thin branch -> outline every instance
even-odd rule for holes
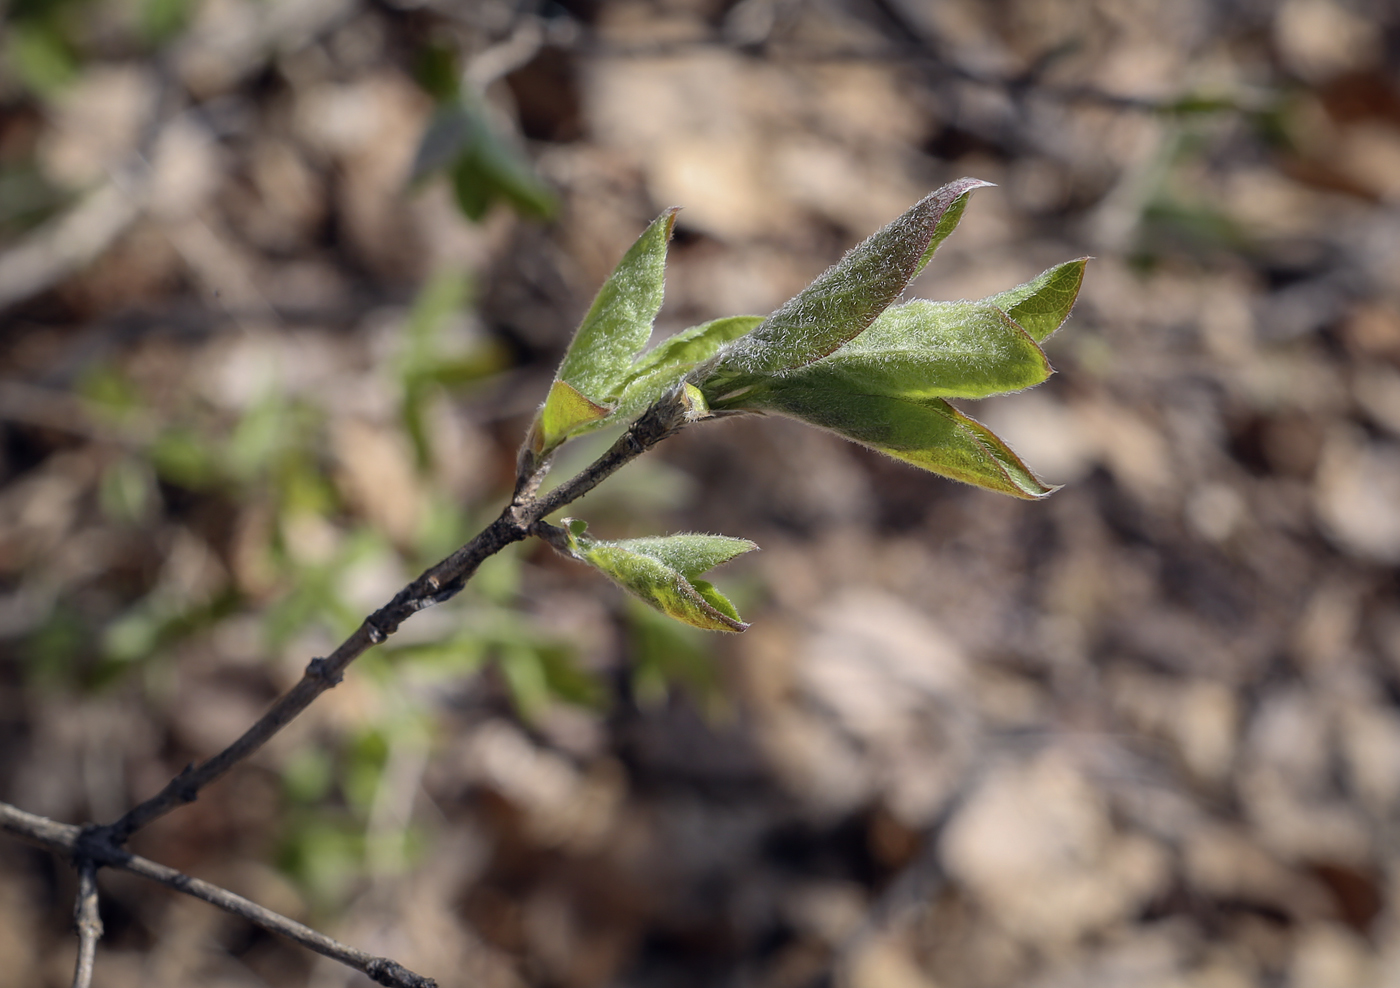
[[[98,865],[119,868],[204,901],[361,972],[379,984],[395,988],[436,988],[435,981],[408,970],[394,961],[353,948],[213,884],[115,847],[101,828],[82,828],[57,822],[0,802],[0,828],[22,839],[60,854],[81,860],[80,885],[85,867],[94,871]],[[95,885],[92,899],[95,918]],[[96,936],[91,937],[95,949]]]
[[[200,765],[187,767],[155,796],[137,805],[106,830],[117,844],[123,844],[133,833],[174,809],[193,801],[200,791],[257,750],[310,705],[321,694],[341,681],[345,669],[354,659],[395,632],[404,619],[439,600],[445,585],[463,585],[485,559],[528,535],[527,527],[516,522],[511,513],[518,507],[513,504],[476,537],[400,591],[393,600],[366,619],[329,657],[312,659],[300,681],[274,703],[271,709],[232,744]]]
[[[226,890],[125,851],[123,846],[133,833],[170,811],[195,800],[200,791],[253,753],[343,677],[344,671],[355,658],[393,634],[410,615],[459,593],[484,560],[535,533],[555,543],[559,531],[542,519],[587,493],[621,467],[682,428],[688,421],[688,408],[677,389],[654,404],[592,465],[542,498],[536,495],[548,462],[533,465],[522,474],[511,503],[481,533],[405,587],[390,602],[369,616],[329,657],[312,659],[301,680],[273,704],[266,714],[223,751],[198,766],[191,764],[154,796],[138,805],[112,824],[80,828],[50,820],[0,802],[0,829],[73,858],[80,871],[79,915],[80,949],[74,988],[87,988],[101,925],[97,917],[95,873],[99,866],[118,867],[201,899],[362,972],[379,984],[409,988],[435,988],[435,982],[406,970],[393,961],[356,950]]]
[[[340,681],[347,666],[363,652],[387,639],[413,613],[450,598],[460,591],[485,559],[532,534],[535,525],[548,515],[588,493],[611,474],[686,425],[685,409],[673,393],[654,404],[592,465],[542,498],[534,497],[537,480],[527,483],[497,519],[468,543],[418,577],[370,617],[328,657],[311,660],[301,680],[273,704],[271,709],[230,746],[200,765],[187,767],[156,795],[133,808],[104,831],[117,846],[123,844],[133,833],[174,809],[193,801],[200,791],[257,750],[320,695]]]
[[[82,858],[78,865],[79,885],[75,903],[75,922],[79,937],[79,948],[72,985],[76,988],[89,988],[93,976],[97,945],[104,932],[99,912],[99,901],[96,881],[97,863],[90,858]]]

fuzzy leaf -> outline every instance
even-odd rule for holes
[[[606,420],[618,400],[635,357],[650,336],[654,319],[662,303],[666,251],[677,210],[673,208],[663,213],[637,239],[602,286],[574,336],[558,370],[555,381],[531,431],[530,448],[538,455],[553,449],[572,434]]]
[[[576,332],[556,376],[596,403],[604,403],[616,398],[619,387],[628,377],[631,364],[650,336],[654,319],[662,304],[666,253],[677,210],[672,207],[652,222],[627,252],[599,291]]]
[[[584,535],[578,523],[571,521],[566,528],[568,543],[575,557],[591,564],[628,591],[672,618],[703,629],[722,631],[741,631],[747,628],[730,601],[710,584],[696,578],[711,568],[756,548],[755,544],[746,540],[711,535],[689,534],[615,541],[593,540]]]
[[[639,414],[656,401],[695,367],[713,356],[724,344],[749,332],[763,320],[760,316],[735,316],[714,320],[691,328],[664,341],[640,357],[634,365],[615,413],[619,419],[627,419]]]
[[[997,307],[983,303],[918,301],[887,309],[867,331],[830,356],[790,375],[836,391],[886,395],[894,397],[951,397],[976,398],[1028,388],[1044,381],[1053,372],[1042,350],[1025,331]]]
[[[1067,318],[1078,296],[1088,258],[1079,258],[1050,268],[1030,282],[983,300],[1002,309],[1023,328],[1037,343],[1045,340],[1061,326]]]
[[[532,428],[527,443],[534,452],[539,454],[558,445],[567,436],[595,423],[599,423],[608,416],[610,410],[592,402],[569,384],[557,379],[553,384]]]
[[[1001,440],[979,423],[958,411],[941,398],[906,398],[841,391],[794,377],[777,380],[746,395],[747,407],[777,412],[833,431],[855,441],[913,465],[956,480],[1030,500],[1044,496],[1055,489],[1042,483]]]
[[[939,190],[935,195],[947,192],[952,198],[939,220],[935,229],[929,245],[915,269],[915,275],[921,273],[932,258],[940,244],[957,228],[971,192],[984,187],[993,187],[994,183],[972,178],[963,178]]]
[[[759,316],[731,316],[710,321],[687,329],[663,341],[641,356],[632,367],[633,378],[667,367],[689,368],[711,357],[725,344],[750,332],[765,319]]]
[[[765,319],[755,330],[725,348],[706,385],[707,396],[715,396],[751,384],[754,379],[798,368],[823,358],[865,330],[885,308],[897,299],[938,243],[956,224],[956,217],[947,214],[973,190],[989,183],[965,177],[930,194],[897,219],[848,252],[843,259]]]

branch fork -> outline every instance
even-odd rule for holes
[[[559,550],[561,531],[543,519],[589,492],[611,474],[687,424],[683,401],[674,390],[650,407],[596,462],[543,497],[537,496],[552,459],[522,451],[513,498],[500,515],[478,535],[418,577],[367,618],[331,655],[310,660],[301,680],[279,698],[264,715],[227,748],[202,763],[189,763],[158,792],[110,824],[79,826],[61,823],[0,802],[0,829],[69,859],[78,872],[79,884],[74,913],[79,945],[73,988],[90,988],[101,927],[96,873],[102,866],[127,871],[200,899],[357,970],[387,988],[436,988],[436,982],[387,959],[350,947],[227,890],[129,852],[124,846],[137,831],[177,808],[195,801],[201,791],[251,755],[324,692],[342,681],[347,666],[366,650],[387,640],[411,614],[454,597],[472,577],[482,562],[511,544],[535,535]]]

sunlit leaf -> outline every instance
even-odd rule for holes
[[[712,399],[751,384],[755,378],[791,370],[823,358],[865,330],[887,306],[897,299],[940,239],[952,231],[957,216],[948,214],[974,190],[989,183],[966,177],[937,190],[855,248],[798,294],[765,319],[755,330],[726,347],[705,386],[707,395]]]
[[[740,315],[717,319],[687,329],[661,342],[638,358],[631,370],[632,380],[665,368],[686,370],[711,357],[725,344],[750,332],[764,321],[764,317]]]
[[[712,535],[688,534],[607,542],[588,538],[575,522],[567,529],[570,548],[576,557],[594,566],[629,592],[672,618],[703,629],[721,631],[743,631],[746,627],[731,602],[709,583],[696,578],[711,568],[758,547],[747,540]]]
[[[1039,498],[1055,489],[1041,482],[999,438],[940,398],[904,398],[836,390],[816,385],[806,379],[786,378],[752,394],[750,407],[776,412],[822,427],[903,461],[949,478],[1023,498]]]
[[[975,398],[1024,389],[1043,382],[1052,372],[1042,350],[1021,327],[995,306],[982,303],[920,301],[888,308],[865,333],[826,358],[788,375],[834,391],[909,397],[952,397]]]
[[[571,434],[608,416],[619,400],[637,353],[644,347],[663,298],[665,258],[676,210],[670,208],[649,226],[635,242],[600,289],[575,334],[556,375],[556,380],[532,430],[528,446],[538,455],[553,449]]]
[[[1067,318],[1078,296],[1088,258],[1079,258],[1050,268],[1031,281],[1015,288],[983,300],[1002,309],[1023,328],[1037,342],[1044,340],[1057,330]]]
[[[600,421],[608,416],[609,409],[593,402],[564,381],[555,380],[531,432],[530,445],[537,452],[543,452],[556,446],[570,434],[589,424]]]
[[[594,402],[602,403],[614,398],[620,385],[627,379],[632,362],[649,338],[656,315],[662,305],[666,253],[677,209],[667,210],[646,229],[627,252],[599,291],[576,332],[556,376]]]
[[[695,367],[714,356],[724,344],[749,332],[763,321],[763,316],[734,316],[715,320],[691,328],[664,341],[640,357],[633,366],[614,415],[619,419],[625,420],[639,414],[663,395]]]

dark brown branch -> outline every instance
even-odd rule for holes
[[[460,589],[485,559],[528,535],[528,527],[517,522],[512,514],[518,507],[513,504],[478,536],[426,572],[368,618],[330,656],[311,660],[301,680],[274,703],[271,709],[226,749],[198,766],[191,765],[174,778],[158,794],[133,808],[108,828],[111,838],[120,845],[145,825],[197,797],[198,792],[254,752],[342,678],[345,668],[357,657],[395,632],[402,622],[417,611],[443,599],[444,587]]]
[[[676,390],[652,406],[591,466],[541,499],[536,493],[548,467],[547,460],[522,468],[513,500],[490,525],[469,542],[426,571],[373,614],[328,657],[312,659],[301,680],[273,704],[269,711],[226,749],[201,764],[187,766],[156,795],[137,805],[112,824],[80,828],[45,819],[0,802],[0,829],[73,858],[80,871],[80,890],[77,904],[80,948],[74,988],[87,988],[100,928],[94,875],[98,866],[118,867],[189,894],[352,967],[383,985],[423,988],[436,984],[391,961],[358,951],[228,891],[125,851],[122,846],[136,831],[181,805],[194,801],[200,791],[256,751],[328,689],[339,683],[350,662],[394,633],[411,614],[456,595],[488,557],[533,534],[557,544],[559,531],[542,519],[590,491],[619,468],[679,430],[689,421],[688,405]]]
[[[395,962],[350,947],[227,890],[126,851],[114,845],[102,828],[85,828],[59,823],[0,802],[0,828],[26,841],[80,861],[80,887],[86,871],[100,865],[119,868],[200,899],[361,972],[379,984],[395,988],[437,988],[434,981],[410,971]],[[95,949],[97,935],[85,935],[80,917],[80,975],[84,949]],[[91,896],[93,916],[96,920],[95,884]]]
[[[462,589],[484,560],[532,533],[532,527],[549,514],[588,493],[611,474],[685,425],[685,408],[673,394],[651,406],[594,464],[541,499],[533,497],[539,481],[533,476],[503,513],[476,537],[417,578],[371,616],[328,657],[311,660],[302,679],[236,741],[204,763],[187,767],[156,795],[139,804],[105,830],[117,845],[123,844],[136,831],[179,806],[192,802],[200,791],[257,750],[321,694],[339,682],[347,666],[369,648],[385,640],[413,613],[450,598]]]
[[[78,863],[79,884],[75,902],[74,916],[79,938],[79,948],[72,985],[76,988],[89,988],[93,976],[97,945],[104,931],[99,912],[99,901],[96,881],[97,863],[84,857]]]

